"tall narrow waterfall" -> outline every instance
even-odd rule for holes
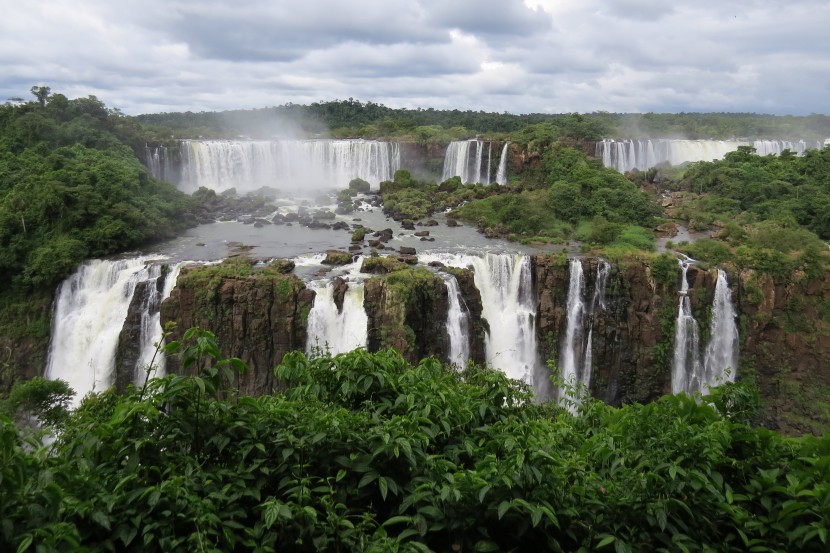
[[[156,354],[157,350],[156,346],[162,339],[162,331],[160,319],[160,312],[161,304],[170,294],[175,286],[181,266],[181,262],[169,266],[162,291],[157,289],[153,282],[149,282],[142,300],[141,325],[139,342],[140,346],[140,354],[134,370],[134,383],[138,386],[143,385],[147,374],[145,369],[151,363],[156,367],[155,376],[164,376],[166,367],[165,356]],[[162,266],[152,264],[149,268],[151,279],[159,277]]]
[[[449,339],[449,362],[461,369],[466,367],[470,354],[469,334],[470,322],[469,312],[463,307],[463,301],[457,279],[453,275],[442,273],[441,275],[447,286],[449,305],[446,326]]]
[[[351,179],[359,177],[376,186],[382,181],[391,180],[400,165],[400,153],[398,144],[368,140],[283,140],[263,141],[187,140],[182,142],[182,181],[178,186],[189,193],[203,186],[218,191],[234,187],[240,194],[267,186],[296,193],[323,191],[346,187]]]
[[[610,264],[603,259],[600,259],[597,268],[597,273],[595,279],[595,288],[588,315],[589,319],[589,326],[588,335],[586,341],[581,380],[586,387],[590,387],[593,366],[592,363],[592,340],[593,328],[597,312],[606,309],[605,298],[605,291],[611,270]]]
[[[688,295],[689,287],[687,279],[688,262],[680,260],[681,272],[681,288],[679,294],[679,302],[674,344],[674,357],[672,369],[672,393],[682,392],[693,393],[701,390],[701,372],[702,368],[699,357],[699,339],[698,324],[694,317],[692,312],[690,299]]]
[[[364,307],[364,283],[360,281],[349,281],[347,290],[343,298],[342,310],[338,310],[334,300],[334,283],[330,280],[318,280],[308,284],[316,293],[313,306],[309,313],[306,351],[312,354],[317,347],[334,355],[347,352],[357,348],[366,347],[368,338],[368,319]]]
[[[570,262],[570,269],[569,286],[567,300],[567,314],[566,333],[561,349],[559,364],[562,378],[565,384],[573,386],[582,383],[581,374],[583,355],[582,347],[583,343],[583,318],[585,310],[583,295],[585,285],[582,264],[580,258],[573,258]]]
[[[92,260],[84,263],[59,286],[55,303],[49,352],[45,374],[46,378],[66,380],[77,393],[74,402],[75,406],[90,391],[104,391],[113,384],[118,339],[137,285],[144,281],[153,281],[147,287],[148,291],[156,290],[155,283],[162,271],[160,264],[148,264],[148,259],[140,257],[126,260]],[[142,333],[144,342],[140,350],[146,352],[160,336],[161,329],[150,329],[158,321],[157,316],[147,319],[147,331]],[[169,278],[161,295],[169,293],[175,278]],[[147,301],[158,304],[164,297],[158,297]],[[141,355],[141,361],[149,358],[147,353]],[[136,381],[143,377],[136,374]]]
[[[758,155],[778,155],[786,149],[802,156],[807,149],[823,147],[820,141],[756,140],[752,142],[737,140],[691,140],[669,139],[633,139],[619,140],[605,139],[596,144],[596,157],[602,159],[604,167],[612,167],[621,172],[635,170],[646,170],[661,163],[677,165],[687,162],[720,160],[728,153],[736,150],[741,146],[751,146],[755,148]]]
[[[704,366],[704,377],[706,385],[710,387],[735,380],[738,360],[739,338],[735,310],[732,302],[731,291],[728,284],[725,271],[719,269],[712,309],[710,339],[706,350]]]
[[[507,162],[509,142],[505,142],[504,146],[503,146],[500,158],[497,172],[496,181],[498,184],[503,185],[507,183]]]
[[[483,306],[483,316],[489,324],[489,331],[485,342],[487,363],[512,377],[533,384],[539,364],[537,359],[536,328],[536,309],[531,282],[530,257],[518,254],[486,254],[478,255],[440,253],[419,255],[419,262],[439,261],[449,266],[460,267],[471,267],[474,272],[475,283],[480,292]]]
[[[442,177],[442,182],[457,175],[461,178],[462,183],[476,183],[489,184],[491,177],[490,167],[491,161],[491,143],[476,139],[462,141],[453,141],[448,145],[445,155]],[[482,172],[482,166],[484,162],[484,153],[485,143],[488,148],[487,165],[486,170]]]

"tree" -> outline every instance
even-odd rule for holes
[[[31,87],[31,92],[36,98],[41,107],[45,106],[51,91],[50,87],[36,85]]]

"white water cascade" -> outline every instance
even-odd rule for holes
[[[496,182],[500,185],[505,185],[507,182],[507,162],[509,142],[505,142],[501,154],[499,164],[497,171]]]
[[[735,140],[692,140],[670,139],[629,139],[621,140],[605,139],[596,144],[596,157],[602,159],[604,167],[612,167],[621,173],[636,169],[643,171],[662,163],[677,165],[688,162],[720,160],[728,153],[736,150],[741,146],[751,146],[755,148],[758,155],[778,155],[786,149],[802,156],[807,149],[822,148],[822,143],[818,141],[757,140],[753,141]]]
[[[317,292],[308,319],[306,351],[311,354],[318,348],[334,355],[366,347],[368,338],[368,319],[364,307],[364,283],[360,281],[350,280],[343,300],[342,311],[338,311],[334,298],[334,283],[330,280],[318,280],[308,284],[309,288]]]
[[[532,292],[530,258],[520,254],[485,254],[479,255],[448,253],[419,254],[419,262],[439,261],[448,266],[470,268],[474,271],[475,284],[480,293],[483,307],[482,315],[490,326],[485,342],[487,363],[511,377],[534,385],[534,374],[538,368],[536,334],[536,312],[535,299]]]
[[[91,391],[103,392],[114,383],[115,358],[118,339],[137,285],[141,281],[152,281],[147,290],[155,290],[155,282],[161,274],[161,265],[142,257],[123,260],[91,260],[80,265],[75,273],[62,282],[57,291],[53,319],[50,346],[45,374],[47,378],[64,380],[77,392],[72,405],[77,406],[82,398]],[[161,330],[148,328],[159,320],[150,316],[147,321],[148,330],[142,334],[144,341],[141,350],[145,353],[160,337]],[[168,294],[176,280],[169,275],[162,294]],[[161,297],[151,300],[159,304],[165,298]],[[143,375],[136,375],[136,383],[143,379]],[[142,361],[148,357],[146,353],[141,356]]]
[[[145,144],[145,161],[152,176],[158,180],[167,181],[173,183],[178,179],[174,178],[167,147],[162,145],[153,147]]]
[[[464,141],[454,141],[449,144],[446,150],[441,181],[445,181],[457,175],[464,184],[474,183],[491,184],[491,171],[492,143],[477,139],[471,139]],[[484,157],[485,144],[487,148],[486,170],[482,172],[482,166],[485,162]]]
[[[189,193],[203,187],[219,191],[232,188],[243,194],[267,186],[296,193],[310,193],[345,188],[352,179],[358,177],[367,181],[375,187],[382,181],[391,180],[400,165],[400,150],[398,144],[371,140],[185,140],[181,142],[182,176],[179,188]]]
[[[674,343],[674,356],[672,368],[672,393],[684,392],[690,394],[701,390],[701,374],[702,368],[699,356],[699,339],[698,324],[692,312],[690,299],[688,295],[689,287],[687,279],[688,261],[681,261],[681,289],[679,293],[679,302]]]
[[[586,387],[590,386],[593,367],[592,350],[592,336],[594,323],[598,310],[606,310],[605,297],[605,291],[611,270],[610,263],[600,258],[597,268],[594,293],[588,314],[589,320],[589,329],[586,341],[581,380]]]
[[[580,258],[573,258],[570,262],[570,269],[569,286],[567,300],[567,313],[566,334],[562,344],[559,363],[562,380],[566,386],[574,386],[582,383],[581,373],[583,355],[583,318],[585,311],[585,306],[583,298],[585,284],[582,264]],[[563,394],[560,390],[560,399]]]
[[[739,337],[734,306],[732,302],[731,291],[728,284],[725,271],[719,269],[712,309],[711,328],[711,336],[706,351],[704,365],[704,382],[707,387],[717,386],[726,382],[734,382],[737,368],[739,343]]]
[[[460,369],[466,367],[470,356],[469,336],[470,318],[468,311],[463,306],[463,301],[456,277],[445,273],[441,273],[447,288],[449,305],[446,326],[449,339],[449,362]]]
[[[147,375],[145,368],[152,363],[156,367],[154,376],[158,377],[166,375],[166,356],[157,354],[157,344],[162,344],[162,330],[160,318],[160,310],[161,304],[171,293],[176,284],[182,264],[176,263],[168,266],[163,289],[158,290],[150,284],[147,292],[142,300],[141,329],[140,342],[141,350],[135,372],[134,383],[138,386],[143,386]],[[151,274],[158,269],[162,268],[158,265],[152,265]]]

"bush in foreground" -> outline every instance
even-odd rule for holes
[[[276,370],[286,390],[259,398],[241,397],[220,385],[229,367],[241,368],[239,360],[218,360],[212,337],[204,332],[194,347],[186,348],[187,360],[209,367],[200,377],[169,376],[152,382],[146,392],[134,391],[120,397],[108,392],[86,399],[49,452],[25,445],[8,419],[0,420],[0,495],[0,550],[40,550],[221,551],[825,551],[830,510],[830,438],[789,439],[745,424],[752,416],[753,394],[733,384],[703,401],[672,395],[652,404],[613,408],[584,399],[577,416],[550,404],[533,404],[528,389],[496,371],[473,367],[459,373],[431,358],[412,367],[395,351],[306,358],[302,353],[290,353]]]

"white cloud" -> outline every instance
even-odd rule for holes
[[[0,1],[0,98],[25,95],[33,84],[46,84],[69,96],[95,94],[109,105],[130,113],[158,111],[234,109],[352,97],[396,107],[437,107],[520,113],[546,111],[751,111],[769,113],[830,113],[830,34],[826,33],[830,4],[824,0],[793,0],[785,4],[769,0],[753,0],[737,3],[709,0],[623,0],[611,2],[604,0],[374,0],[238,1],[147,0],[141,3],[94,0]]]

